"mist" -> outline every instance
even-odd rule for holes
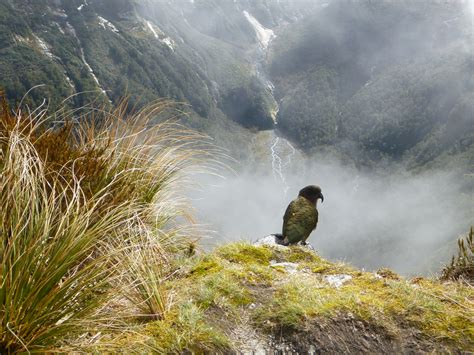
[[[285,187],[278,175],[274,175],[271,170],[257,173],[247,169],[235,174],[229,174],[223,178],[211,177],[202,178],[200,184],[201,188],[192,194],[192,204],[196,210],[198,220],[214,232],[211,239],[203,242],[209,246],[231,241],[252,241],[272,233],[281,233],[282,217],[289,202],[297,196],[299,189],[310,184],[320,185],[325,197],[324,203],[318,202],[319,220],[317,228],[310,236],[309,241],[321,256],[334,260],[345,261],[362,268],[373,270],[383,267],[389,267],[404,275],[430,274],[440,270],[450,259],[457,247],[456,238],[465,233],[473,222],[474,201],[472,192],[463,192],[459,175],[452,172],[426,172],[415,176],[406,172],[382,171],[361,171],[353,167],[348,167],[337,159],[319,158],[307,158],[290,166],[283,172],[289,189],[284,193]]]

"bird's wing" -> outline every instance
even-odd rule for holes
[[[291,216],[294,214],[295,210],[295,206],[296,202],[294,201],[292,201],[287,207],[283,217],[283,224],[282,233],[284,237],[287,229],[288,222]]]
[[[304,216],[300,216],[299,220],[301,235],[301,242],[305,243],[312,231],[316,229],[317,224],[318,220],[318,212],[315,206],[309,205],[311,206],[305,206],[304,211]]]

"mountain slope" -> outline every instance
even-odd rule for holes
[[[300,1],[198,0],[192,1],[66,0],[0,0],[0,84],[12,104],[19,102],[30,88],[41,85],[30,92],[26,102],[38,106],[46,97],[52,107],[59,107],[66,97],[70,106],[79,107],[89,103],[114,105],[127,94],[133,108],[163,97],[184,103],[187,114],[182,119],[187,125],[213,135],[219,144],[229,147],[235,156],[250,154],[245,143],[252,134],[246,129],[261,130],[272,129],[277,118],[279,131],[310,155],[328,149],[363,165],[373,166],[382,161],[402,163],[412,169],[458,165],[469,171],[473,164],[473,61],[471,16],[463,3],[423,1]]]
[[[44,88],[33,91],[31,97],[33,104],[41,103],[44,97],[51,97],[54,104],[68,95],[80,92],[87,92],[74,98],[73,105],[79,106],[98,96],[100,101],[116,103],[125,94],[129,94],[133,105],[137,101],[149,102],[158,97],[166,97],[190,103],[193,111],[203,118],[212,117],[220,108],[230,117],[246,126],[269,128],[273,125],[270,115],[271,94],[257,78],[253,61],[253,51],[258,48],[257,34],[243,11],[260,11],[273,25],[283,16],[282,7],[289,6],[286,0],[274,10],[264,2],[217,2],[209,0],[191,2],[134,1],[130,0],[114,1],[105,0],[73,1],[42,0],[33,2],[24,0],[17,1],[1,0],[0,34],[2,39],[0,58],[2,64],[0,84],[6,91],[9,99],[17,102],[25,92],[35,85],[44,84]],[[247,92],[245,99],[236,101],[233,97]],[[237,112],[243,105],[248,107],[242,112]]]
[[[464,167],[472,166],[474,161],[467,156],[473,152],[474,124],[473,80],[474,66],[471,19],[469,11],[462,3],[422,1],[363,1],[351,2],[334,0],[277,37],[273,45],[269,67],[281,108],[278,117],[280,130],[309,153],[323,146],[336,147],[342,153],[367,163],[380,161],[385,158],[398,161],[407,161],[410,167],[422,166],[445,155],[459,157]]]
[[[16,105],[32,87],[24,101],[34,107],[45,101],[53,108],[58,108],[67,97],[66,104],[73,107],[115,105],[125,96],[129,97],[130,107],[140,107],[159,98],[168,98],[186,104],[179,108],[187,113],[180,118],[187,125],[212,135],[218,144],[229,149],[236,158],[250,154],[244,143],[252,135],[245,128],[268,129],[273,127],[275,104],[271,91],[259,76],[255,65],[257,56],[261,51],[258,34],[248,15],[260,26],[275,26],[297,20],[301,15],[301,9],[311,1],[270,3],[266,1],[223,1],[203,0],[191,1],[77,0],[41,0],[32,2],[27,0],[0,0],[0,88],[4,89],[12,106]]]

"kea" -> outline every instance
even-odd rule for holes
[[[320,186],[310,185],[300,190],[297,198],[290,203],[287,208],[283,217],[283,226],[282,231],[283,245],[295,244],[299,242],[304,245],[311,232],[316,228],[318,220],[318,211],[316,207],[317,201],[320,198],[322,203],[324,200]]]

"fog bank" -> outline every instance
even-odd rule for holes
[[[309,242],[326,258],[344,260],[363,268],[374,269],[381,267],[390,267],[403,274],[429,273],[438,271],[456,250],[456,238],[467,231],[474,215],[473,193],[461,189],[464,180],[454,173],[446,172],[428,172],[414,176],[407,173],[379,172],[362,172],[331,159],[309,159],[289,166],[284,173],[289,188],[285,195],[281,180],[270,172],[255,172],[248,169],[236,174],[229,174],[224,178],[207,177],[200,180],[201,189],[192,194],[192,203],[196,210],[199,221],[215,231],[212,239],[205,242],[210,245],[230,241],[242,240],[251,241],[268,234],[281,232],[282,218],[287,204],[296,197],[299,189],[309,184],[317,184],[321,186],[325,199],[324,203],[318,203],[319,217],[318,228],[310,235]]]

